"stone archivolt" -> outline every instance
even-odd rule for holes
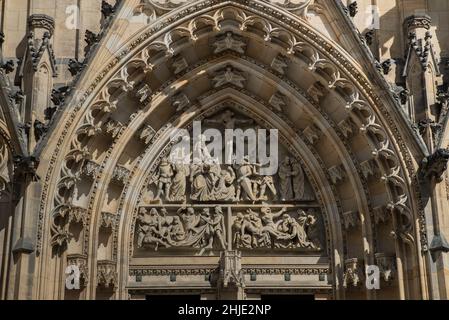
[[[350,255],[344,247],[347,232],[352,232],[361,240],[357,252],[366,252],[359,258],[374,262],[376,250],[371,231],[377,228],[371,217],[372,207],[384,206],[397,223],[393,227],[386,217],[377,217],[393,230],[398,240],[411,245],[426,236],[415,230],[416,211],[410,201],[404,159],[399,157],[400,134],[385,129],[389,114],[378,109],[381,102],[346,54],[316,34],[305,19],[293,19],[275,5],[283,5],[302,16],[315,1],[306,1],[296,7],[281,1],[231,1],[227,4],[210,0],[184,4],[183,10],[159,5],[154,0],[142,4],[154,7],[161,20],[160,26],[171,24],[170,30],[163,36],[152,26],[129,42],[124,53],[108,64],[78,103],[71,101],[74,107],[64,115],[63,133],[51,160],[51,167],[44,184],[44,201],[40,211],[41,226],[45,223],[43,210],[50,210],[51,240],[47,241],[40,228],[38,251],[42,250],[43,241],[51,242],[61,253],[74,247],[69,216],[84,211],[81,252],[96,252],[92,239],[104,222],[101,212],[115,212],[120,225],[115,226],[105,260],[98,261],[95,285],[119,287],[119,296],[124,294],[126,285],[117,272],[127,272],[116,267],[117,255],[127,264],[140,249],[150,248],[159,251],[192,248],[196,255],[236,248],[246,252],[268,249],[274,251],[292,250],[295,254],[304,250],[328,257],[335,283],[340,283],[339,291],[360,281],[357,261],[348,261],[345,268],[335,266]],[[246,181],[241,172],[246,168],[218,167],[213,185],[206,183],[210,168],[175,167],[163,161],[171,147],[168,135],[171,127],[184,128],[197,117],[209,118],[205,114],[223,101],[219,94],[241,106],[246,113],[265,119],[264,128],[277,127],[287,143],[283,145],[291,159],[283,162],[277,177],[254,177]],[[268,42],[270,59],[264,61],[259,57],[249,57],[248,47]],[[363,219],[357,224],[347,220],[348,231],[343,231],[340,215],[344,212],[359,212]],[[189,92],[188,102],[181,109],[192,113],[177,113],[172,103],[180,92]],[[172,63],[172,72],[161,83],[153,78],[159,67]],[[208,51],[208,57],[198,61],[184,54],[186,47]],[[346,112],[345,117],[337,120],[327,107],[331,102]],[[305,84],[283,70],[287,67],[303,71]],[[278,103],[273,107],[273,96],[277,96],[279,87],[288,98],[284,100],[280,112]],[[351,141],[357,138],[369,152],[359,152]],[[218,37],[217,46],[204,47],[205,39]],[[303,201],[313,201],[319,211],[309,211]],[[345,201],[349,189],[354,191],[354,201]],[[369,198],[372,191],[382,194],[373,202]],[[111,142],[104,144],[104,133],[109,133]],[[81,174],[89,172],[92,179],[81,179]],[[377,173],[382,179],[366,180]],[[296,112],[301,112],[301,119],[291,117]],[[118,115],[127,121],[112,121]],[[185,179],[193,175],[193,180],[189,185]],[[210,201],[221,202],[213,205],[203,204]],[[310,188],[304,188],[307,179]]]

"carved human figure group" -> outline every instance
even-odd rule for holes
[[[295,219],[292,213],[287,213],[287,209],[284,208],[277,212],[272,212],[270,207],[265,206],[260,209],[260,215],[249,208],[245,214],[238,212],[233,224],[234,238],[234,245],[238,248],[254,249],[255,248],[275,248],[279,249],[296,248],[302,248],[320,251],[321,247],[317,229],[317,219],[313,211],[306,212],[302,210],[297,210],[298,217]]]
[[[203,202],[212,201],[227,201],[231,202],[248,201],[276,201],[279,197],[281,201],[298,201],[305,200],[305,179],[303,170],[297,160],[286,156],[279,166],[278,177],[278,187],[275,186],[275,176],[264,176],[259,173],[260,164],[252,164],[246,157],[241,164],[229,165],[222,165],[215,161],[189,164],[171,163],[167,158],[163,158],[152,181],[157,186],[155,200],[165,200],[171,202],[186,202],[187,182],[190,181],[190,200]]]
[[[320,251],[321,245],[318,237],[317,220],[315,213],[311,211],[307,213],[302,210],[297,211],[297,219],[294,212],[289,212],[284,208],[274,213],[268,205],[264,205],[258,213],[248,208],[245,214],[237,212],[228,231],[222,206],[198,208],[184,207],[177,210],[176,214],[170,215],[165,208],[141,208],[137,220],[137,248],[151,248],[158,252],[160,247],[167,248],[193,248],[198,251],[198,255],[202,255],[206,252],[226,250],[227,246],[227,233],[232,231],[233,245],[238,249],[254,249],[258,248],[275,249],[293,249],[297,248]]]
[[[212,209],[210,208],[202,208],[200,212],[191,207],[179,209],[176,215],[170,216],[165,208],[160,209],[152,208],[149,210],[145,208],[141,208],[137,220],[137,245],[139,248],[144,247],[152,247],[156,252],[160,246],[167,248],[172,247],[192,247],[200,250],[199,255],[201,255],[207,250],[212,250],[215,248],[222,250],[226,250],[226,231],[223,212],[221,206],[217,206]]]

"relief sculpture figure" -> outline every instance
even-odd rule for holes
[[[239,248],[253,249],[257,248],[286,249],[300,248],[317,251],[322,250],[318,239],[317,222],[316,217],[311,214],[306,214],[302,209],[297,212],[298,218],[296,218],[284,208],[277,212],[272,212],[268,206],[263,206],[260,210],[260,215],[249,208],[245,214],[238,212],[235,218],[232,229],[234,233],[233,241],[235,246]]]
[[[294,200],[295,201],[299,201],[304,199],[305,185],[304,173],[299,161],[296,160],[289,157],[285,157],[284,161],[281,162],[278,173],[280,184],[279,189],[280,187],[281,200],[284,201]]]
[[[157,184],[157,193],[155,199],[161,199],[161,196],[164,195],[166,199],[170,199],[170,189],[172,184],[172,180],[174,173],[171,165],[167,158],[163,158],[159,166],[158,171],[156,178]]]

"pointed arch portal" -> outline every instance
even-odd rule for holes
[[[133,298],[154,294],[198,293],[207,297],[245,297],[276,293],[285,294],[313,294],[328,298],[418,298],[425,293],[422,246],[426,241],[420,204],[410,199],[416,192],[409,147],[404,144],[405,129],[396,125],[395,102],[377,94],[373,84],[361,73],[361,66],[341,46],[319,32],[306,19],[307,12],[319,12],[325,8],[311,1],[295,6],[276,1],[209,1],[184,2],[181,7],[139,6],[137,10],[157,19],[129,38],[116,56],[102,66],[102,70],[85,70],[98,75],[86,90],[75,90],[58,116],[58,126],[51,128],[55,140],[42,147],[41,157],[50,160],[40,175],[44,180],[38,232],[38,273],[36,295],[43,298]],[[224,165],[173,165],[165,161],[175,143],[169,135],[174,128],[191,130],[194,121],[201,121],[205,128],[276,129],[279,133],[279,171],[272,176],[259,175],[256,164]],[[77,265],[81,272],[81,290],[66,290],[64,270],[70,265]],[[365,268],[378,265],[381,291],[366,290]],[[107,35],[96,50],[97,56],[106,51],[111,40]]]

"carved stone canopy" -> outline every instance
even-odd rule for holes
[[[55,26],[55,22],[53,18],[45,14],[32,14],[28,19],[28,24],[31,30],[39,29],[43,29],[47,30],[50,34],[51,35],[53,34]]]

